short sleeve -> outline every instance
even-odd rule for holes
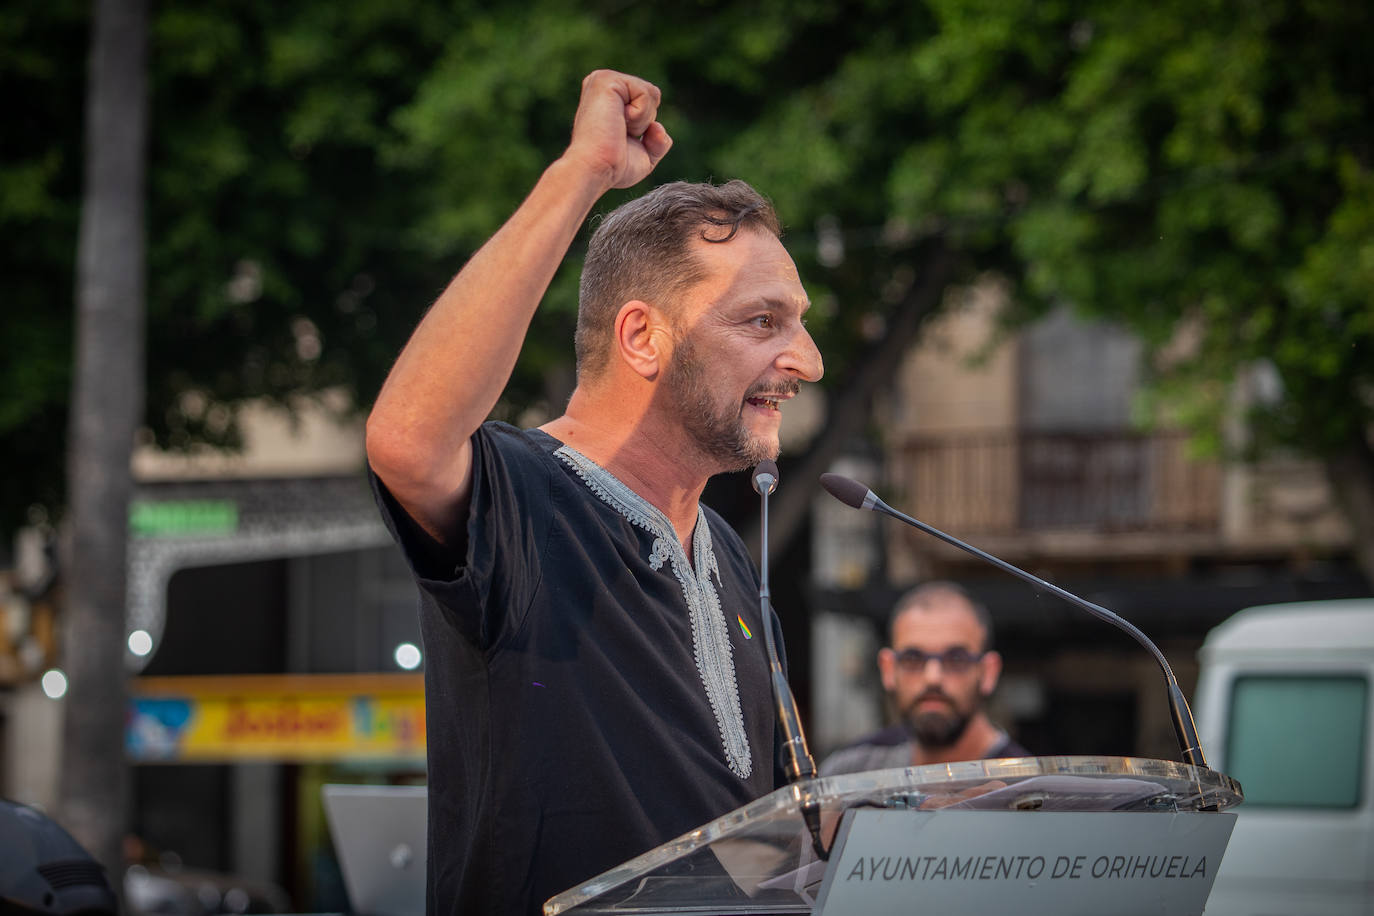
[[[542,580],[542,553],[550,531],[552,510],[550,458],[528,434],[506,424],[486,423],[473,436],[473,474],[465,550],[461,555],[440,543],[421,528],[392,497],[375,474],[370,473],[377,503],[387,526],[400,547],[421,592],[436,604],[448,622],[476,647],[486,651],[519,627]]]

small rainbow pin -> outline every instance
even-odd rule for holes
[[[746,624],[743,620],[741,615],[737,614],[737,618],[740,628],[746,639],[752,639],[752,633]]]

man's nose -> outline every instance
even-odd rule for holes
[[[943,675],[945,671],[940,657],[936,655],[926,656],[921,667],[921,674],[928,680],[939,680]],[[935,665],[935,669],[933,673],[931,671],[931,665]]]
[[[824,371],[822,356],[808,331],[802,325],[790,338],[788,346],[779,359],[779,368],[808,382],[818,381],[823,375]]]

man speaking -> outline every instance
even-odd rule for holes
[[[535,309],[583,222],[604,192],[640,183],[669,151],[672,140],[657,119],[660,91],[640,78],[600,70],[585,78],[569,144],[514,214],[460,271],[421,321],[383,386],[367,424],[367,452],[380,505],[417,578],[426,663],[429,806],[428,913],[535,913],[546,898],[774,789],[777,780],[774,720],[759,612],[757,573],[739,537],[698,500],[709,477],[777,456],[781,413],[802,382],[820,379],[823,362],[802,321],[809,304],[770,205],[747,185],[667,184],[607,215],[590,241],[581,282],[576,346],[578,383],[563,415],[535,430],[484,421],[509,378]]]

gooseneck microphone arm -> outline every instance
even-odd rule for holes
[[[808,748],[793,694],[783,671],[773,634],[775,615],[772,607],[769,583],[769,558],[768,497],[778,484],[778,470],[775,462],[766,459],[755,466],[752,476],[752,485],[761,498],[760,560],[760,618],[768,660],[772,690],[783,741],[783,766],[790,784],[815,777],[817,772],[814,760]],[[828,860],[829,855],[822,841],[820,807],[816,798],[809,798],[801,804],[801,814],[810,834],[813,848],[820,860]]]
[[[1208,768],[1188,703],[1165,656],[1151,640],[1133,624],[1111,611],[1092,603],[893,508],[884,502],[868,487],[842,475],[827,473],[820,476],[822,487],[840,501],[855,508],[874,511],[891,516],[975,556],[1032,584],[1045,589],[1123,630],[1152,653],[1161,667],[1165,676],[1172,721],[1184,762],[1192,766]]]
[[[776,463],[765,459],[755,467],[752,480],[754,488],[761,496],[760,581],[760,610],[773,693],[784,740],[784,766],[790,783],[814,777],[816,773],[815,763],[807,745],[794,697],[783,671],[773,634],[773,612],[769,585],[768,530],[768,498],[779,482]]]

